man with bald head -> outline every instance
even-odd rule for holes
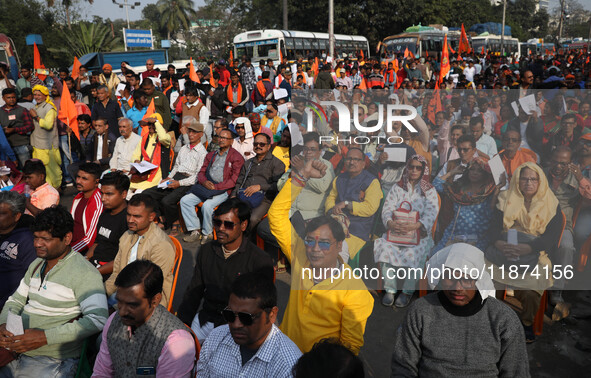
[[[148,78],[149,77],[153,77],[157,78],[160,76],[160,72],[154,69],[154,62],[151,58],[146,61],[146,71],[141,74],[142,78],[142,81]]]
[[[581,200],[581,196],[587,199],[591,199],[591,182],[583,176],[580,167],[572,163],[572,152],[568,146],[559,146],[552,152],[549,165],[545,170],[549,185],[556,197],[559,201],[560,207],[566,218],[566,225],[558,249],[554,249],[554,253],[549,256],[553,265],[568,266],[573,266],[573,256],[575,252],[574,243],[573,218],[574,211]],[[548,291],[550,295],[550,302],[553,306],[560,302],[564,302],[561,293],[565,283],[564,276],[559,279],[555,279],[553,289]]]
[[[521,147],[521,135],[518,131],[512,130],[507,130],[502,136],[502,148],[499,154],[500,156],[508,176],[507,179],[507,185],[510,180],[516,168],[526,162],[530,162],[537,163],[537,154],[528,148]]]

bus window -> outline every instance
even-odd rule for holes
[[[279,59],[279,54],[277,48],[277,43],[273,43],[271,44],[267,44],[259,45],[257,46],[258,50],[258,57],[263,58]]]
[[[253,57],[254,52],[254,48],[253,46],[249,46],[247,47],[237,47],[236,50],[236,57],[241,57],[246,55],[248,57]]]
[[[392,56],[394,54],[399,54],[404,52],[406,48],[414,54],[416,55],[417,43],[417,38],[399,38],[391,40],[385,42],[387,49],[388,56]]]

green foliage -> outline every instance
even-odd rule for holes
[[[196,15],[196,13],[193,0],[159,0],[157,4],[160,15],[160,26],[166,28],[168,35],[168,39],[175,33],[183,29],[187,31],[190,27],[190,17]]]
[[[71,30],[66,29],[59,30],[62,40],[66,43],[62,43],[60,47],[53,47],[48,50],[58,53],[67,53],[71,57],[74,55],[79,57],[86,54],[94,52],[120,51],[124,49],[120,38],[112,36],[111,28],[103,24],[98,24],[87,22],[80,22],[79,24],[73,25]]]

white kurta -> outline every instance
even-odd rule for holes
[[[421,239],[417,246],[399,246],[386,240],[387,234],[376,240],[374,246],[374,254],[375,262],[383,262],[398,267],[405,267],[422,268],[428,255],[434,244],[432,239],[431,230],[437,216],[439,210],[438,197],[435,188],[429,189],[424,197],[418,183],[414,189],[409,185],[407,190],[402,189],[399,185],[395,184],[387,195],[382,212],[382,221],[385,226],[388,220],[391,220],[394,210],[398,209],[403,201],[408,201],[412,206],[412,210],[419,212],[419,222],[422,223],[427,231],[427,236]]]

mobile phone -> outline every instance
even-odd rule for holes
[[[154,367],[138,367],[136,370],[136,375],[155,375],[156,373],[156,371]]]

